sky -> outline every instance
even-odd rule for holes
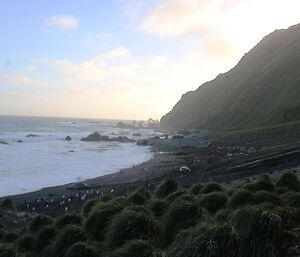
[[[0,115],[13,115],[122,119],[133,119],[142,120],[152,118],[159,119],[173,107],[187,91],[196,90],[200,85],[235,66],[244,54],[256,45],[263,37],[277,29],[287,28],[300,22],[300,0],[294,0],[25,0],[0,0]]]

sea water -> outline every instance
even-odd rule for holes
[[[105,120],[72,119],[54,118],[20,117],[0,116],[0,196],[5,196],[24,193],[37,190],[46,187],[53,186],[82,181],[87,179],[118,172],[121,169],[128,168],[146,161],[152,157],[149,147],[138,146],[134,143],[102,142],[83,142],[80,139],[96,131],[109,137],[126,136],[133,139],[139,139],[132,134],[139,133],[144,137],[151,135],[154,131],[147,129],[121,129],[116,127],[117,121]],[[64,140],[68,136],[72,137],[71,141]],[[35,136],[27,136],[31,134]]]

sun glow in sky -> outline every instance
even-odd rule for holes
[[[0,0],[0,114],[15,115],[24,115],[134,119],[159,118],[170,110],[185,92],[196,89],[203,83],[232,68],[244,54],[257,44],[263,37],[277,29],[286,28],[300,22],[300,0],[294,0],[108,0],[42,0]]]

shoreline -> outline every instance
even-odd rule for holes
[[[200,145],[198,148],[182,145],[192,140],[188,138],[181,140],[156,140],[150,144],[153,154],[152,159],[129,168],[123,169],[116,173],[100,176],[77,183],[66,184],[58,186],[48,187],[35,191],[23,194],[8,196],[17,205],[18,209],[26,212],[41,213],[52,215],[60,214],[66,211],[76,210],[80,209],[87,200],[109,195],[120,196],[125,196],[140,186],[144,186],[153,192],[157,184],[164,178],[171,177],[178,181],[182,186],[186,187],[198,182],[204,183],[209,182],[216,182],[227,188],[231,188],[253,180],[258,176],[262,174],[268,174],[272,177],[278,177],[282,172],[291,168],[298,174],[300,173],[300,144],[290,145],[286,147],[255,152],[246,156],[228,157],[228,153],[227,146],[222,145],[217,142],[207,145]],[[180,166],[188,166],[193,172],[185,174],[179,172]],[[84,187],[70,189],[70,185],[82,184]],[[199,142],[203,142],[203,137],[199,136]],[[1,196],[0,201],[6,198]],[[285,161],[289,158],[289,162]],[[172,147],[169,147],[171,142]]]

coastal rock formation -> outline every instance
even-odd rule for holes
[[[0,144],[7,145],[8,143],[4,140],[0,140]]]
[[[118,142],[122,143],[135,142],[135,140],[133,140],[125,136],[121,136],[113,138],[110,138],[107,136],[99,134],[101,133],[95,132],[86,137],[81,139],[81,141],[90,142],[99,142],[103,141],[107,142],[109,141]]]
[[[102,135],[97,132],[95,132],[91,134],[86,137],[81,139],[81,141],[92,142],[106,141],[110,141],[109,138],[109,137]]]
[[[28,134],[27,137],[37,137],[39,135],[33,134]]]
[[[266,126],[300,120],[300,75],[299,71],[300,59],[300,23],[285,30],[277,30],[264,38],[263,40],[241,59],[239,63],[231,70],[225,74],[221,74],[213,80],[202,85],[195,91],[186,93],[174,107],[172,111],[166,115],[161,120],[162,127],[187,128],[234,129],[247,128],[252,128],[260,126]]]

